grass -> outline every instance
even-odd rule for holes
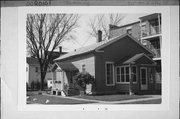
[[[151,100],[139,101],[127,103],[120,103],[123,104],[161,104],[161,99],[155,99]]]
[[[48,100],[51,101],[47,104],[82,104],[94,103],[98,103],[98,101],[119,101],[135,99],[150,98],[153,96],[149,95],[130,95],[132,96],[119,94],[109,95],[92,95],[76,96],[69,96],[71,99],[71,97],[74,98],[87,99],[89,100],[85,100],[69,99],[60,97],[56,97],[51,95],[38,95],[38,91],[29,92],[29,90],[27,94],[30,97],[27,99],[27,103],[30,104],[46,104],[45,102]],[[138,101],[130,103],[123,103],[126,104],[159,104],[161,103],[161,99],[159,100],[154,100],[142,101]],[[95,101],[90,101],[93,100],[97,100],[97,102]],[[32,100],[36,98],[38,100]]]
[[[29,93],[28,94],[29,98],[27,100],[27,104],[47,104],[45,103],[47,99],[48,100],[51,102],[47,103],[48,104],[83,104],[92,103],[94,102],[88,101],[82,101],[70,99],[68,99],[57,97],[50,96],[44,95],[39,95],[36,93],[33,94],[33,92]],[[37,98],[36,99],[38,100],[33,101],[33,99]]]
[[[107,101],[120,101],[125,100],[138,99],[145,98],[149,98],[152,96],[148,95],[149,96],[145,95],[147,96],[141,95],[130,95],[132,96],[128,95],[117,94],[115,95],[96,95],[92,96],[92,95],[87,96],[89,95],[81,96],[74,96],[72,97],[87,99],[92,100]]]

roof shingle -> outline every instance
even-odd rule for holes
[[[55,61],[61,60],[75,56],[86,53],[94,51],[94,50],[102,48],[112,43],[116,42],[116,41],[125,37],[128,36],[138,44],[142,47],[147,50],[152,54],[153,54],[152,52],[140,43],[136,39],[131,36],[127,34],[126,34],[112,38],[108,40],[103,41],[96,43],[93,44],[88,46],[77,49],[66,54],[55,59]]]

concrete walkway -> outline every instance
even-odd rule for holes
[[[98,103],[103,104],[117,104],[126,103],[130,103],[134,102],[143,101],[154,100],[161,99],[161,95],[149,95],[148,94],[149,98],[145,98],[133,99],[124,100],[118,101],[105,101],[97,100],[87,99],[72,97],[58,96],[54,95],[42,94],[44,95],[56,97],[61,98],[71,99],[76,100],[82,101],[95,102],[92,104],[98,104],[96,103],[100,104]]]

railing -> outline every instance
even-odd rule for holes
[[[153,57],[157,58],[161,57],[161,54],[160,49],[151,49],[155,54],[155,56]]]
[[[161,77],[161,72],[156,72],[155,75],[155,79],[156,83],[161,83],[161,79],[162,75]]]
[[[142,30],[142,37],[150,36],[158,34],[162,33],[161,32],[161,26],[149,26],[149,30],[145,29],[146,30]]]
[[[147,45],[148,48],[155,54],[154,58],[160,58],[161,56],[161,50],[159,49],[154,48],[152,45]]]

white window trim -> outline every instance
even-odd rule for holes
[[[130,73],[130,69],[129,65],[124,65],[122,66],[117,66],[116,69],[119,68],[120,68],[120,82],[117,81],[117,70],[115,70],[115,75],[116,83],[119,84],[130,84],[130,82],[125,82],[121,82],[121,67],[129,67],[129,78],[131,74]],[[131,67],[136,67],[136,82],[133,81],[133,83],[137,84],[137,66],[133,66]],[[125,69],[124,74],[126,74],[126,70]],[[125,81],[126,81],[126,77],[125,76]]]
[[[106,82],[106,86],[114,86],[115,85],[114,74],[114,62],[105,62],[105,72]],[[107,64],[112,64],[113,68],[113,84],[107,84]]]
[[[129,82],[121,82],[121,67],[129,67],[129,65],[124,65],[122,66],[118,66],[120,69],[120,82],[117,82],[117,76],[116,79],[116,83],[119,84],[129,84]],[[124,74],[126,74],[126,71],[124,71]],[[126,81],[126,77],[125,75],[125,79]]]

